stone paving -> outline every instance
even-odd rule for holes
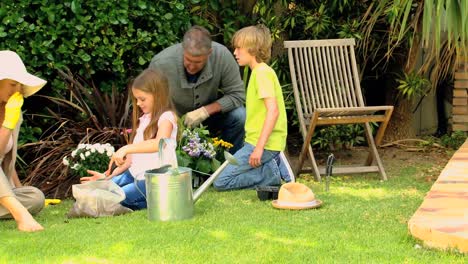
[[[468,139],[455,154],[451,158],[430,190],[427,194],[423,202],[409,221],[408,226],[411,233],[414,237],[424,241],[425,246],[441,249],[456,249],[463,253],[468,253]]]

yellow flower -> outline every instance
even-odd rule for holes
[[[234,146],[232,145],[234,144],[232,144],[221,139],[219,139],[216,137],[211,139],[213,140],[213,146],[216,147],[220,146],[225,148],[228,149]]]
[[[212,138],[213,142],[213,145],[214,147],[218,147],[220,144],[220,139],[219,141],[218,137],[214,137],[216,138]]]
[[[229,150],[229,148],[233,147],[233,144],[230,143],[222,140],[220,140],[221,147],[222,145],[224,148],[228,148]]]

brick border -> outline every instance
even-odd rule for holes
[[[455,153],[449,161],[430,190],[425,197],[423,202],[408,222],[409,231],[415,237],[424,241],[426,246],[441,249],[457,249],[461,252],[468,253],[468,139]]]

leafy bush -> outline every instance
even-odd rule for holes
[[[94,83],[102,92],[110,92],[114,84],[120,90],[124,89],[128,79],[147,66],[152,57],[162,49],[178,41],[189,24],[190,18],[185,1],[146,1],[142,0],[134,1],[127,0],[119,1],[85,1],[75,0],[69,1],[21,0],[2,0],[0,14],[2,21],[0,28],[0,49],[11,49],[19,53],[26,60],[27,66],[43,74],[48,81],[53,85],[54,89],[65,88],[63,82],[57,78],[56,70],[68,67],[73,73],[83,77],[89,84]]]
[[[296,3],[288,3],[287,14],[281,18],[281,23],[291,39],[311,39],[342,38],[352,38],[361,39],[362,35],[359,22],[366,9],[366,4],[361,1],[343,1],[328,0],[324,1],[299,1]]]
[[[147,66],[154,55],[163,49],[179,41],[185,31],[190,25],[190,5],[184,1],[151,1],[147,0],[97,1],[67,0],[63,1],[28,0],[3,0],[0,4],[0,49],[15,50],[24,60],[30,71],[39,75],[48,80],[48,85],[38,94],[44,94],[79,105],[78,111],[65,111],[61,105],[49,105],[50,101],[26,105],[26,107],[36,107],[33,112],[39,111],[53,113],[54,117],[41,119],[37,125],[43,128],[48,127],[59,117],[65,117],[79,121],[95,118],[90,125],[97,128],[123,126],[123,121],[118,119],[128,113],[126,104],[126,87],[129,80]],[[42,99],[32,98],[37,101]]]

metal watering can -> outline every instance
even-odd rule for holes
[[[170,155],[172,163],[156,169],[150,170],[145,172],[145,177],[148,218],[151,221],[165,221],[189,219],[194,216],[194,203],[199,199],[201,195],[214,181],[225,167],[229,164],[238,165],[234,156],[227,152],[223,152],[226,160],[193,194],[192,187],[192,169],[185,167],[178,167],[175,151],[175,148],[167,148],[170,142],[169,139],[161,139],[159,143],[159,155],[161,163],[164,164],[164,155]]]

